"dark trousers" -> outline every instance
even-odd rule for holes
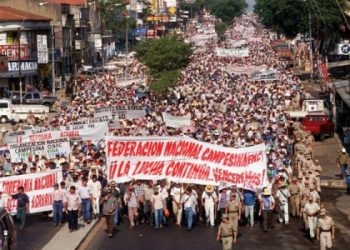
[[[61,201],[54,201],[53,206],[53,220],[55,224],[62,223],[63,221],[63,202]]]
[[[262,211],[263,221],[263,230],[266,231],[269,229],[272,229],[272,210],[264,210]]]
[[[114,221],[114,214],[110,215],[104,215],[107,228],[107,230],[108,234],[112,234],[113,233]]]
[[[77,230],[78,228],[78,210],[68,210],[68,216],[67,214],[68,224],[69,229],[73,230]]]

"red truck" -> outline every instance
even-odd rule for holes
[[[328,115],[324,113],[313,113],[306,115],[306,116],[303,121],[303,124],[304,130],[309,131],[317,138],[319,138],[322,142],[326,136],[334,137],[334,125],[332,121]]]

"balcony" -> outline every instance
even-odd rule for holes
[[[86,27],[85,28],[89,27],[88,22],[87,20],[79,19],[75,19],[74,22],[74,27],[77,28],[82,28]]]

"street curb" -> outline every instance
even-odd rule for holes
[[[338,189],[339,188],[344,188],[344,189],[346,188],[346,184],[345,180],[321,180],[321,187],[334,188]]]
[[[93,233],[93,231],[95,231],[97,232],[97,230],[101,228],[103,224],[102,221],[103,221],[101,217],[90,229],[86,234],[75,248],[74,250],[79,250],[82,246],[82,245],[86,243],[85,241],[87,240],[91,233]],[[96,233],[94,232],[94,236]],[[85,249],[87,248],[83,248],[81,249]],[[91,241],[90,239],[89,243]]]

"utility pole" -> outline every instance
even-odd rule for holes
[[[20,38],[21,34],[21,30],[22,29],[18,28],[18,58],[19,75],[19,80],[20,96],[20,105],[22,105],[22,94],[23,90],[22,81],[22,77],[21,60],[21,43]]]
[[[126,59],[125,62],[126,66],[125,64],[125,81],[127,80],[128,70],[128,24],[127,20],[128,14],[128,10],[126,10],[125,19],[125,54],[126,52],[125,59]]]
[[[54,25],[52,25],[51,28],[51,34],[52,38],[51,36],[52,46],[51,44],[52,49],[51,54],[52,52],[52,95],[55,95],[55,59],[54,52],[55,44],[55,40]]]
[[[312,29],[311,24],[312,26],[311,13],[309,9],[309,33],[310,49],[310,78],[312,84],[313,82],[313,54],[312,37]]]

